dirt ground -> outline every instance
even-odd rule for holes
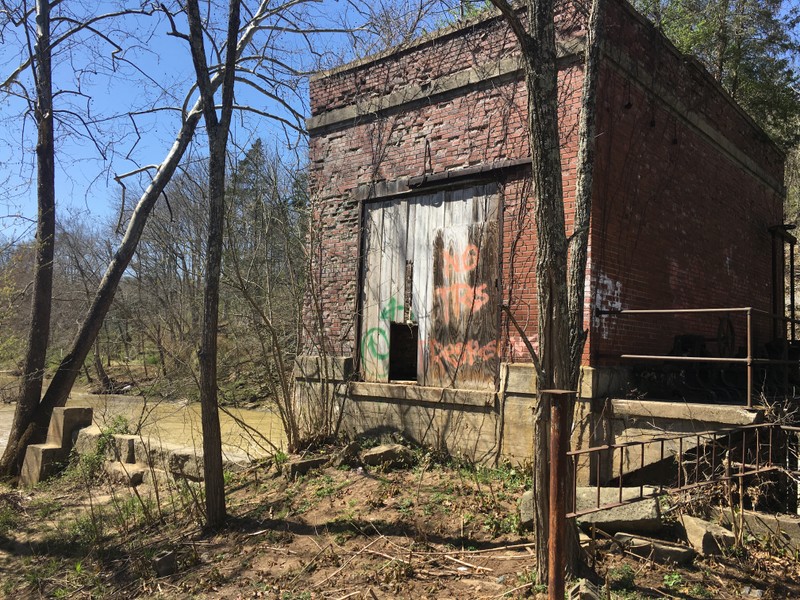
[[[520,469],[484,469],[452,463],[442,464],[418,451],[412,468],[385,472],[346,467],[322,469],[290,482],[268,461],[240,473],[225,473],[230,520],[224,530],[209,535],[202,531],[201,486],[188,482],[141,485],[134,493],[99,476],[100,462],[89,457],[70,467],[64,475],[30,492],[0,486],[0,598],[264,598],[285,600],[414,598],[419,599],[533,597],[544,594],[533,575],[532,543],[518,528],[515,505],[527,482]],[[769,550],[769,544],[753,540],[745,547],[718,559],[697,559],[692,567],[677,569],[633,558],[602,539],[590,558],[598,583],[608,586],[602,598],[800,598],[800,566],[795,557]],[[176,573],[158,577],[154,569],[154,558],[176,559]]]

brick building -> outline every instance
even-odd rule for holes
[[[488,16],[432,33],[403,47],[316,75],[311,82],[310,152],[315,213],[313,275],[306,320],[313,332],[297,372],[298,398],[302,403],[318,392],[321,372],[335,382],[345,428],[354,432],[395,430],[419,441],[464,452],[475,458],[529,455],[530,402],[536,391],[529,355],[509,312],[536,346],[535,237],[526,127],[526,93],[515,40],[499,16]],[[750,334],[753,348],[767,350],[785,335],[785,327],[763,315],[784,311],[784,244],[793,240],[782,225],[783,154],[697,62],[682,55],[623,0],[606,3],[605,32],[596,109],[597,147],[585,308],[588,335],[581,388],[582,435],[596,436],[609,402],[596,402],[652,383],[652,393],[692,400],[745,403],[743,363],[726,363],[714,372],[681,367],[680,376],[654,376],[656,360],[621,358],[622,354],[740,357]],[[563,177],[569,231],[574,192],[582,70],[583,18],[559,15],[559,96]],[[689,309],[754,307],[757,311],[675,314],[605,314],[622,309]],[[613,415],[659,410],[619,400]]]

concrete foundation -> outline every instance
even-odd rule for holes
[[[295,371],[296,385],[295,398],[304,422],[312,422],[322,396],[333,397],[341,420],[341,431],[351,436],[385,437],[389,434],[400,434],[406,439],[476,461],[490,464],[503,459],[518,463],[529,462],[532,449],[532,412],[537,392],[535,370],[532,364],[501,364],[497,392],[428,387],[404,383],[377,383],[354,381],[352,359],[339,357],[323,360],[317,356],[300,358]],[[614,399],[628,380],[625,369],[583,367],[570,445],[573,450],[643,440],[672,435],[713,431],[761,422],[764,412],[741,407],[646,400]],[[651,444],[644,447],[644,457],[639,444],[613,453],[582,455],[576,461],[579,485],[602,483],[619,475],[620,464],[625,471],[655,464],[662,459],[661,444]],[[696,439],[679,448],[677,442],[664,442],[663,456],[671,457],[680,450],[688,450],[698,443]]]

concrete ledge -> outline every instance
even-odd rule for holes
[[[580,397],[586,399],[605,398],[624,389],[628,379],[628,370],[624,368],[615,368],[605,367],[597,368],[581,366]],[[533,363],[504,363],[501,368],[507,368],[506,393],[515,394],[536,395],[537,391],[537,377]]]
[[[448,404],[486,407],[495,405],[496,393],[492,391],[483,391],[446,388],[427,387],[409,384],[376,383],[366,382],[350,382],[348,391],[354,400],[378,400],[411,401],[435,404]]]
[[[171,475],[194,481],[202,481],[204,476],[204,465],[202,449],[197,450],[183,445],[157,441],[142,437],[130,435],[112,434],[105,450],[105,458],[110,461],[117,461],[129,464],[143,465],[150,469],[155,469]],[[80,430],[75,445],[75,451],[80,454],[89,454],[97,451],[99,439],[103,432],[95,426]],[[223,447],[223,468],[233,471],[239,471],[251,462],[248,456]]]
[[[624,390],[629,378],[629,373],[627,368],[619,367],[597,367],[581,366],[580,389],[580,397],[588,399],[603,398],[617,394]]]
[[[756,424],[763,421],[764,414],[763,410],[748,409],[741,406],[732,406],[647,400],[611,399],[613,418],[620,418],[624,417],[689,421],[736,426]]]

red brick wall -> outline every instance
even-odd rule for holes
[[[604,66],[598,104],[598,146],[592,231],[594,304],[602,308],[676,308],[753,306],[768,310],[771,302],[771,249],[768,227],[782,223],[782,196],[729,156],[712,140],[687,122],[686,116],[698,116],[714,131],[748,156],[766,176],[782,182],[782,156],[733,104],[708,75],[677,55],[642,22],[631,18],[615,3],[609,3],[608,40],[637,60],[639,73],[647,73],[679,99],[687,111],[670,110],[663,100],[630,80],[608,60]],[[621,353],[667,353],[676,333],[696,333],[715,337],[719,315],[688,318],[638,316],[594,319],[591,334],[592,364],[617,363],[610,358]],[[734,318],[738,345],[745,342],[744,318]],[[770,324],[760,318],[755,322],[762,340]]]
[[[331,352],[351,354],[357,337],[355,321],[358,286],[358,203],[352,200],[354,190],[361,184],[447,171],[472,165],[529,157],[526,123],[526,92],[522,80],[511,81],[507,78],[475,85],[468,94],[461,90],[414,105],[412,110],[394,110],[378,119],[366,119],[341,129],[334,128],[311,136],[312,192],[317,201],[319,217],[316,277]],[[504,58],[517,51],[508,31],[499,20],[488,21],[454,36],[447,36],[399,54],[395,60],[382,60],[311,81],[312,114],[346,106],[358,99],[398,90],[403,81],[417,83]],[[496,173],[504,197],[503,258],[504,297],[529,337],[536,341],[535,244],[530,188],[519,174]],[[581,68],[567,66],[560,71],[562,142],[565,193],[570,199],[574,194],[574,161],[577,150],[577,114],[581,82]],[[517,362],[531,361],[517,331],[503,320],[502,357]]]
[[[781,197],[727,156],[662,102],[605,59],[598,99],[598,137],[594,209],[590,247],[590,289],[586,301],[587,322],[592,325],[585,355],[594,364],[609,364],[606,357],[625,351],[666,351],[672,340],[663,322],[597,320],[590,317],[593,306],[634,308],[751,305],[769,308],[770,280],[770,248],[767,227],[781,222]],[[377,118],[368,115],[345,126],[312,132],[310,143],[312,191],[318,217],[313,233],[317,242],[313,275],[330,353],[352,355],[357,339],[359,204],[352,193],[360,185],[529,156],[526,128],[526,96],[523,83],[506,78],[478,84],[465,96],[463,90],[413,103],[411,109],[390,109]],[[517,52],[511,35],[497,18],[433,39],[398,53],[314,79],[310,85],[313,116],[351,105],[359,99],[379,97],[409,84],[419,84],[478,65],[484,66]],[[771,177],[781,181],[782,156],[731,103],[711,79],[678,55],[622,4],[610,2],[606,36],[612,55],[620,51],[636,63],[633,79],[652,76],[678,98],[682,106],[720,133]],[[496,173],[503,197],[503,297],[529,337],[536,341],[535,236],[529,183],[523,171]],[[582,78],[580,66],[565,67],[560,71],[563,180],[568,212],[567,227],[571,231],[577,145],[577,122]],[[517,330],[502,322],[502,358],[517,362],[530,361]],[[308,324],[315,322],[309,303]]]
[[[311,137],[312,192],[317,201],[320,218],[317,277],[329,341],[334,341],[333,351],[351,355],[358,334],[355,330],[358,270],[359,204],[351,199],[358,185],[421,175],[427,171],[436,173],[489,161],[523,157],[527,154],[524,123],[526,106],[524,86],[506,81],[481,86],[468,96],[453,93],[424,102],[411,111],[392,111],[378,119],[366,119],[341,129],[334,129]],[[400,54],[391,60],[382,60],[313,81],[311,85],[312,114],[345,106],[361,98],[388,93],[407,83],[419,83],[501,58],[514,48],[509,32],[496,20],[459,35],[445,36]]]

